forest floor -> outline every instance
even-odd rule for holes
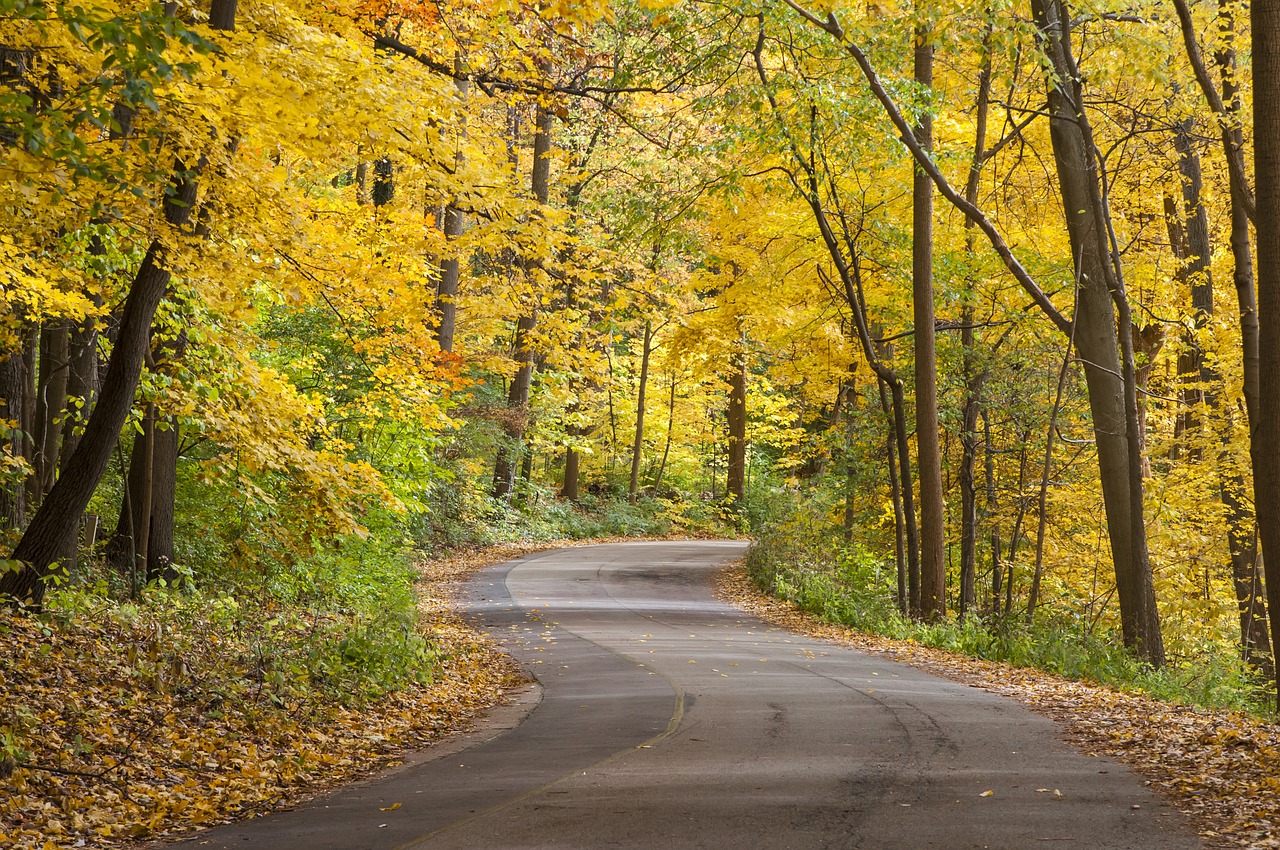
[[[228,635],[207,629],[196,637],[166,633],[140,609],[132,618],[87,616],[33,618],[0,610],[0,847],[45,850],[82,847],[117,847],[287,807],[326,790],[398,762],[403,754],[470,726],[475,716],[527,682],[524,675],[494,644],[464,624],[451,600],[458,583],[483,566],[540,550],[574,543],[500,545],[421,564],[421,627],[438,657],[431,682],[345,707],[317,693],[304,704],[268,700],[270,693],[231,693],[227,669],[242,666],[248,649]]]
[[[1108,756],[1126,764],[1192,820],[1208,848],[1280,848],[1280,726],[1246,715],[1177,705],[1012,665],[986,661],[906,641],[889,639],[826,623],[790,604],[768,596],[755,586],[740,565],[722,572],[717,589],[720,598],[772,624],[899,661],[949,679],[1006,696],[1061,723],[1068,741],[1085,753]]]

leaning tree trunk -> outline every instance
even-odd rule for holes
[[[46,580],[57,568],[56,558],[65,550],[65,541],[75,533],[75,528],[109,462],[115,441],[131,409],[149,339],[151,319],[169,283],[170,273],[164,264],[162,243],[156,239],[149,248],[131,286],[125,305],[120,330],[99,398],[75,452],[71,455],[61,476],[45,498],[11,557],[24,565],[0,577],[0,595],[38,607],[42,602]],[[179,207],[171,202],[166,203],[166,217],[174,226],[186,222],[191,203]],[[185,179],[180,179],[182,194],[194,202],[195,184]]]
[[[1143,520],[1141,469],[1133,360],[1126,295],[1111,256],[1108,220],[1100,182],[1096,149],[1084,110],[1079,72],[1071,51],[1068,12],[1061,0],[1032,0],[1033,14],[1046,57],[1051,139],[1078,284],[1075,343],[1084,364],[1125,643],[1143,659],[1154,665],[1163,664],[1164,652]],[[1117,317],[1126,332],[1117,334]]]
[[[165,263],[163,241],[153,239],[132,282],[122,311],[120,326],[98,400],[87,422],[83,434],[56,483],[45,498],[10,557],[23,566],[0,576],[0,596],[41,607],[47,578],[56,571],[61,556],[108,465],[119,434],[131,409],[150,339],[150,327],[157,308],[169,285],[171,274]],[[201,167],[189,169],[179,161],[163,206],[163,218],[174,231],[186,229],[197,198],[196,178]],[[237,0],[214,0],[210,16],[210,25],[219,29],[233,29]]]

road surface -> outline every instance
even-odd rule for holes
[[[422,760],[291,811],[191,836],[181,847],[293,850],[483,850],[539,848],[729,848],[736,850],[1039,848],[1188,850],[1201,846],[1193,831],[1126,769],[1111,760],[1082,756],[1062,742],[1055,724],[1004,698],[888,661],[770,627],[714,600],[709,585],[716,569],[744,553],[745,543],[702,541],[612,544],[544,553],[490,568],[473,583],[472,611],[536,675],[541,687],[524,696],[524,705],[502,709],[490,729],[435,749]]]

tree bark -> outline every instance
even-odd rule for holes
[[[493,498],[508,499],[514,485],[515,469],[511,455],[512,447],[523,443],[526,427],[527,409],[534,367],[534,357],[531,336],[537,325],[537,307],[532,305],[530,311],[518,319],[514,344],[516,361],[519,365],[508,391],[508,409],[512,413],[507,422],[508,444],[499,447],[495,467],[492,489]],[[550,109],[539,104],[536,111],[531,184],[532,193],[540,206],[547,206],[550,196],[550,155],[554,116]]]
[[[42,603],[46,580],[57,568],[56,558],[65,550],[65,542],[72,534],[109,462],[115,440],[130,411],[149,339],[151,320],[169,282],[170,273],[164,265],[162,244],[157,240],[151,244],[134,279],[125,304],[120,330],[108,367],[100,398],[92,413],[76,451],[71,455],[61,476],[45,498],[11,557],[23,563],[23,568],[0,575],[0,595],[38,608]],[[166,203],[166,217],[173,226],[185,223],[191,206],[176,207],[172,202]],[[189,199],[194,201],[194,183],[180,179],[178,190],[185,195],[184,187],[190,186]]]
[[[437,339],[440,351],[453,351],[456,322],[456,298],[460,284],[461,264],[459,257],[453,256],[440,262],[440,277],[437,289],[436,305],[439,321]],[[456,199],[445,206],[442,224],[443,234],[447,242],[454,242],[465,233],[467,224],[465,213],[457,206]],[[455,173],[466,163],[461,144],[467,139],[465,115],[458,122],[458,136],[459,144],[454,156]],[[459,101],[465,106],[469,95],[470,83],[460,74],[454,79]],[[455,57],[455,70],[462,71],[462,57]]]
[[[1264,559],[1266,591],[1274,658],[1280,657],[1273,642],[1280,641],[1280,391],[1280,280],[1280,0],[1254,0],[1251,6],[1255,186],[1257,209],[1257,310],[1259,334],[1259,384],[1258,415],[1252,424],[1251,441],[1256,512]]]
[[[0,576],[0,598],[8,598],[38,609],[42,604],[47,579],[58,569],[58,559],[63,555],[109,461],[121,429],[128,417],[150,341],[151,322],[172,276],[166,267],[162,240],[152,240],[130,287],[121,316],[121,322],[98,401],[90,415],[81,438],[56,483],[45,498],[10,557],[23,563],[23,567]],[[175,234],[187,231],[198,194],[196,180],[204,162],[191,169],[179,161],[163,204],[163,217]],[[237,0],[213,0],[210,18],[217,29],[233,29]]]
[[[913,168],[913,303],[915,362],[915,417],[920,498],[920,612],[923,619],[934,622],[946,616],[945,516],[943,502],[938,410],[934,297],[933,286],[933,182],[923,170]],[[927,29],[922,25],[917,28],[914,66],[916,83],[929,90],[933,82],[933,49]],[[927,111],[922,113],[916,131],[916,137],[924,151],[931,151],[933,140],[932,119]]]
[[[10,352],[0,363],[0,402],[5,406],[0,416],[11,424],[4,433],[4,450],[13,458],[23,458],[23,435],[22,426],[25,416],[23,407],[25,378],[24,360],[20,352]],[[6,530],[19,531],[26,525],[26,490],[25,481],[16,477],[12,480],[6,480],[0,490],[0,521]]]
[[[652,347],[652,322],[646,319],[642,339],[641,365],[637,392],[635,432],[633,442],[628,495],[628,501],[634,504],[638,499],[640,471],[642,461],[647,387]]]
[[[732,355],[729,379],[730,387],[728,403],[727,428],[728,432],[727,457],[726,499],[734,510],[740,512],[746,492],[746,433],[747,363],[744,339],[742,347]]]
[[[1032,10],[1045,56],[1051,139],[1077,277],[1076,346],[1084,363],[1125,642],[1139,657],[1156,666],[1164,662],[1164,650],[1146,541],[1142,494],[1140,439],[1137,422],[1135,371],[1126,294],[1114,264],[1109,241],[1109,225],[1100,180],[1096,149],[1084,110],[1079,71],[1071,51],[1068,12],[1061,0],[1033,0]],[[1126,332],[1117,334],[1117,317]]]
[[[36,442],[34,471],[39,494],[43,495],[51,489],[57,477],[65,411],[67,404],[67,394],[70,353],[70,329],[64,322],[43,328],[40,333],[34,438]]]
[[[60,457],[64,466],[79,441],[82,430],[95,402],[100,385],[97,347],[98,337],[97,321],[95,317],[89,317],[72,330],[70,340],[70,363],[67,392],[68,397],[77,400],[77,404],[67,407],[63,435],[63,443]],[[93,296],[96,306],[101,307],[100,296]]]

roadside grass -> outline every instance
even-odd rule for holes
[[[885,637],[961,653],[976,658],[1033,668],[1076,680],[1092,682],[1178,704],[1248,712],[1264,718],[1274,717],[1274,704],[1269,690],[1229,647],[1208,644],[1195,653],[1171,657],[1166,665],[1156,670],[1136,659],[1113,633],[1099,627],[1096,619],[1062,617],[1043,606],[1031,625],[1019,611],[1010,616],[970,615],[963,621],[952,618],[936,623],[920,623],[901,615],[896,604],[896,575],[883,567],[882,561],[854,543],[832,545],[829,535],[819,539],[782,526],[763,529],[745,562],[751,579],[766,592],[828,622]]]

